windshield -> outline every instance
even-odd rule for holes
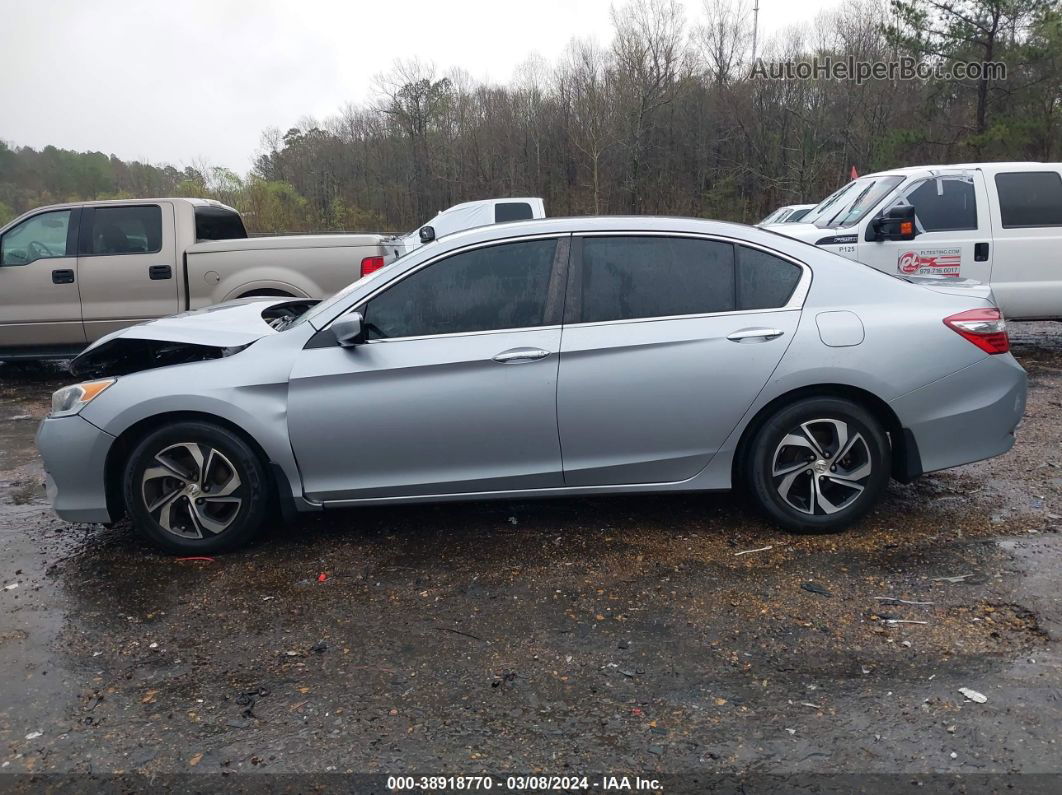
[[[882,176],[880,177],[864,177],[851,182],[825,200],[809,214],[805,221],[813,223],[820,228],[845,228],[856,224],[875,207],[905,179],[901,176]]]

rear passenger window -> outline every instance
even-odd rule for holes
[[[583,240],[582,259],[582,323],[731,311],[735,308],[734,259],[733,246],[729,243],[688,238],[623,236],[619,237],[588,237]]]
[[[82,241],[81,254],[108,255],[154,253],[161,251],[162,227],[161,208],[156,204],[142,206],[98,207],[91,209],[92,217],[88,239]]]
[[[583,240],[582,259],[582,302],[581,323],[777,308],[785,306],[800,280],[803,271],[795,264],[757,249],[743,246],[736,246],[727,242],[675,237],[588,237]]]
[[[994,177],[999,198],[1002,224],[1003,228],[1016,228],[1062,226],[1062,177],[1056,172],[1018,172],[1014,173],[999,173]]]
[[[799,282],[802,272],[799,266],[763,251],[738,245],[738,278],[737,283],[738,307],[743,310],[756,310],[782,307],[786,305]]]
[[[972,180],[967,178],[945,178],[927,179],[906,195],[906,200],[914,206],[917,220],[924,232],[964,230],[977,230],[977,214],[975,190]]]
[[[529,220],[533,218],[532,210],[529,204],[525,202],[504,202],[495,205],[495,223],[523,220]]]
[[[550,239],[505,244],[458,253],[412,274],[369,301],[364,311],[367,335],[371,339],[434,335],[541,326],[545,324],[548,288],[557,241]]]

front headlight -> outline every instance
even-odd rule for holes
[[[95,398],[109,387],[116,382],[116,378],[109,378],[67,386],[54,392],[52,396],[52,407],[50,416],[55,417],[71,416],[78,413]]]

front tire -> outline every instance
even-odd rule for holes
[[[841,530],[865,515],[880,499],[888,483],[891,469],[891,447],[881,423],[860,405],[841,398],[811,397],[799,400],[777,411],[759,429],[751,440],[745,475],[753,500],[766,516],[782,527],[801,532],[828,532]]]
[[[162,428],[149,434],[136,446],[127,462],[123,477],[123,489],[127,510],[137,530],[155,546],[168,553],[191,555],[228,551],[247,543],[261,530],[267,514],[270,497],[267,472],[259,456],[240,436],[225,428],[209,422],[185,421]]]

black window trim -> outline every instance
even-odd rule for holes
[[[568,275],[568,296],[563,326],[567,328],[668,321],[672,320],[757,314],[798,310],[802,308],[811,284],[812,272],[807,264],[776,250],[745,239],[721,235],[689,232],[651,231],[636,230],[626,231],[610,231],[579,232],[574,235]],[[801,277],[784,306],[761,309],[740,309],[724,311],[593,321],[581,321],[581,294],[583,259],[582,254],[583,240],[589,237],[674,237],[691,238],[719,242],[756,249],[798,266],[801,270]],[[735,251],[735,268],[741,255]],[[735,278],[735,291],[739,288]]]
[[[136,255],[151,255],[158,254],[163,250],[166,225],[163,215],[164,209],[162,204],[155,202],[132,202],[126,203],[87,206],[82,209],[77,250],[78,258],[101,257],[120,257]],[[141,252],[101,253],[94,253],[86,249],[91,245],[92,225],[96,209],[115,209],[136,208],[140,207],[155,207],[159,209],[160,213],[161,232],[159,240],[159,249]]]
[[[67,249],[68,253],[73,247],[73,254],[66,253],[56,257],[43,257],[23,263],[0,263],[0,267],[24,267],[40,261],[59,259],[78,258],[78,238],[82,209],[79,205],[71,207],[56,207],[42,208],[37,212],[33,212],[15,220],[0,236],[0,257],[2,257],[2,239],[16,228],[29,221],[40,216],[52,213],[70,211],[67,232]]]
[[[998,178],[1002,176],[1019,176],[1040,174],[1053,176],[1062,184],[1062,174],[1056,170],[1046,169],[1042,170],[996,171],[993,176],[993,184],[996,194],[996,202],[999,208],[1000,226],[1004,229],[1049,229],[1062,227],[1062,223],[1050,224],[1006,224],[1003,220],[1003,204],[1000,198]]]
[[[547,290],[546,323],[536,326],[516,327],[436,334],[385,338],[366,340],[365,344],[370,345],[429,339],[452,338],[539,330],[560,329],[567,290],[559,287],[567,283],[570,259],[572,232],[557,233],[550,233],[491,240],[439,253],[398,276],[380,285],[368,295],[358,300],[356,304],[330,317],[305,345],[304,349],[339,346],[330,330],[331,323],[352,312],[364,312],[365,306],[382,293],[423,269],[456,255],[474,250],[521,242],[553,239],[557,242]]]

